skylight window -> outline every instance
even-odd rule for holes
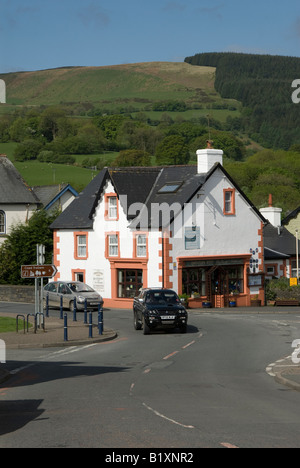
[[[168,183],[163,186],[158,192],[158,193],[163,194],[173,193],[177,192],[180,187],[181,187],[182,183],[183,182],[176,182],[172,183]]]

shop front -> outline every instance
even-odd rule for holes
[[[178,258],[178,289],[180,294],[184,294],[188,296],[189,307],[193,308],[204,307],[208,307],[221,308],[235,305],[240,306],[245,306],[250,305],[250,292],[248,284],[248,275],[250,260],[250,255],[236,256],[194,258]]]

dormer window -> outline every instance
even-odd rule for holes
[[[115,221],[118,220],[119,216],[118,205],[118,199],[116,194],[106,194],[105,197],[105,219],[107,220],[111,220]]]

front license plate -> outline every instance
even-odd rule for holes
[[[175,316],[174,316],[168,315],[170,316],[161,316],[161,319],[164,320],[174,320],[175,318]]]

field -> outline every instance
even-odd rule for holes
[[[195,67],[186,63],[166,62],[153,62],[149,63],[128,64],[103,67],[74,67],[28,72],[0,74],[0,78],[6,82],[7,104],[0,104],[0,115],[11,114],[23,108],[57,105],[63,105],[72,118],[91,118],[86,110],[131,114],[135,119],[138,112],[143,112],[149,120],[160,121],[163,114],[169,114],[173,121],[179,120],[192,120],[209,117],[224,123],[228,116],[235,117],[240,116],[239,103],[233,100],[223,100],[215,90],[214,86],[216,69],[211,67]],[[17,143],[0,143],[0,153],[6,153],[23,177],[30,186],[69,183],[80,192],[95,176],[95,171],[79,167],[81,161],[89,155],[75,156],[78,165],[47,164],[36,161],[15,162],[13,155]],[[184,101],[189,109],[183,112],[153,111],[152,104],[162,101]],[[116,157],[116,152],[103,155],[92,154],[92,158],[103,157],[108,163]],[[224,104],[230,108],[221,108]]]
[[[210,67],[194,67],[185,63],[166,63],[155,62],[151,63],[120,65],[105,67],[78,67],[55,69],[32,72],[20,72],[0,75],[0,78],[5,80],[7,88],[7,105],[50,105],[71,102],[83,102],[100,103],[105,101],[132,100],[154,101],[161,100],[180,99],[185,100],[194,99],[200,89],[208,95],[213,95],[215,100],[218,96],[214,89],[215,69]]]
[[[60,164],[46,163],[42,163],[36,160],[23,162],[15,162],[13,155],[14,148],[17,146],[17,143],[0,143],[0,153],[5,154],[13,163],[16,168],[20,173],[29,186],[52,185],[63,183],[70,183],[78,192],[82,191],[85,186],[88,185],[95,176],[97,172],[93,170],[87,169],[77,166],[73,166]],[[105,155],[106,160],[109,156],[112,160],[116,157],[116,153],[110,153],[109,155]],[[76,154],[76,158],[79,163],[81,159],[88,157],[88,155],[81,156]],[[96,158],[97,155],[91,155]],[[98,155],[99,157],[104,155]]]

